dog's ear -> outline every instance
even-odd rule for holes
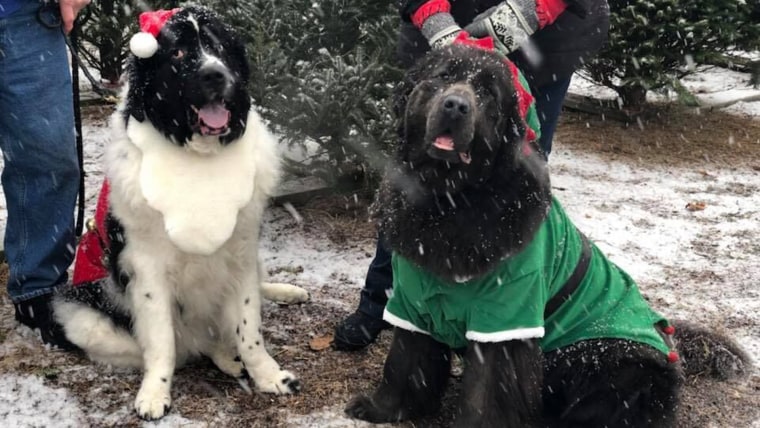
[[[148,61],[148,59],[140,59],[132,55],[127,62],[126,70],[128,78],[128,91],[127,95],[126,106],[123,113],[125,122],[128,122],[130,115],[140,122],[145,120],[144,98],[145,94],[145,84],[146,84],[144,67],[139,64],[140,61]]]
[[[405,73],[400,83],[395,87],[393,97],[393,111],[396,117],[401,118],[405,113],[407,103],[410,95],[419,81],[422,70],[418,67],[413,67]]]
[[[521,144],[526,134],[526,125],[524,119],[521,117],[519,107],[519,97],[514,85],[513,77],[509,68],[504,64],[502,71],[495,76],[493,89],[496,94],[500,122],[498,128],[509,149]]]
[[[236,61],[240,58],[240,62],[237,67],[234,64],[231,68],[234,70],[240,70],[240,80],[246,87],[250,79],[251,71],[251,64],[246,51],[245,38],[229,25],[224,24],[220,32],[224,33],[223,39],[226,43],[225,44],[224,49],[228,51],[228,57],[230,61]]]
[[[399,84],[395,87],[393,97],[393,113],[396,118],[397,136],[396,159],[407,160],[410,147],[409,148],[406,132],[406,116],[407,108],[410,96],[421,79],[423,73],[423,69],[419,63],[407,71]]]

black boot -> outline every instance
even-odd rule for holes
[[[356,351],[364,348],[375,341],[380,332],[392,326],[380,318],[373,317],[358,310],[349,316],[335,328],[333,347],[338,350],[345,351]]]
[[[64,333],[61,325],[54,320],[51,302],[52,294],[47,294],[30,299],[14,303],[15,315],[16,320],[32,329],[39,329],[44,343],[66,351],[73,351],[79,349],[67,339]]]

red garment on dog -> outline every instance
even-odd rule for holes
[[[108,198],[110,189],[108,181],[104,180],[97,203],[94,221],[94,224],[88,222],[88,230],[82,237],[77,248],[72,281],[75,286],[87,283],[95,282],[108,276],[108,271],[107,264],[105,259],[106,253],[105,249],[108,245],[108,237],[105,222],[108,211]]]

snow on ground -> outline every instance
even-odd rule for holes
[[[639,282],[644,293],[653,299],[657,308],[666,312],[668,316],[699,321],[722,318],[718,314],[760,320],[760,288],[756,286],[760,275],[760,266],[757,262],[757,243],[750,240],[760,224],[760,172],[753,170],[708,169],[708,171],[630,164],[606,160],[597,156],[562,150],[561,144],[550,160],[554,191],[580,230],[587,234],[609,257]],[[731,330],[752,355],[760,354],[760,329],[739,331]],[[689,211],[685,206],[695,202],[706,202],[704,211]],[[683,293],[679,286],[688,284],[692,293]],[[742,250],[748,248],[755,248],[750,253]]]
[[[57,427],[78,427],[84,419],[84,413],[78,406],[75,399],[63,388],[52,388],[45,386],[42,378],[34,375],[19,376],[14,374],[5,374],[0,379],[0,417],[4,422],[4,426],[15,427],[35,426],[40,427],[49,426],[54,420]]]
[[[717,105],[728,112],[745,116],[760,117],[760,88],[754,88],[750,83],[750,74],[713,66],[698,66],[696,72],[682,79],[681,83],[696,97],[702,106],[708,107]],[[616,99],[617,95],[613,90],[593,82],[586,78],[580,72],[573,78],[569,92],[589,96],[598,99]],[[647,95],[648,101],[653,102],[676,99],[676,95],[672,93],[663,94],[650,91]]]
[[[758,243],[748,240],[746,231],[757,230],[760,220],[760,171],[748,169],[707,169],[703,171],[610,161],[604,157],[565,149],[559,141],[550,162],[555,193],[579,227],[596,242],[599,247],[633,276],[658,309],[667,309],[667,315],[698,320],[723,319],[752,356],[760,354],[760,286],[760,265],[743,250],[757,247]],[[113,410],[83,408],[66,389],[46,387],[42,375],[23,375],[1,373],[0,378],[0,418],[5,426],[54,427],[79,426],[95,421],[105,425],[114,425],[131,410],[128,406]],[[289,215],[279,207],[267,213],[262,254],[268,267],[303,266],[303,272],[297,274],[298,284],[317,289],[335,283],[335,277],[345,278],[359,290],[370,259],[369,253],[337,247],[325,241],[314,241],[296,229],[285,239],[275,239],[267,233],[275,223],[290,220]],[[684,83],[697,91],[701,99],[725,101],[726,96],[742,98],[760,92],[744,89],[748,76],[725,70],[718,73],[707,71],[691,78]],[[100,158],[107,139],[107,129],[100,126],[84,126],[87,179],[87,210],[90,217],[101,181]],[[327,403],[322,411],[309,415],[287,415],[287,423],[294,427],[366,427],[370,425],[346,419],[342,413],[343,403]],[[208,425],[172,414],[159,422],[145,425],[163,427],[199,427]],[[728,111],[760,118],[760,100],[733,105]],[[596,96],[604,93],[576,77],[571,91]],[[0,357],[24,345],[22,341],[0,343]],[[695,200],[707,203],[704,211],[689,211],[684,207]],[[685,283],[698,288],[687,295],[678,289]],[[5,227],[5,213],[0,212],[0,231]],[[349,306],[347,302],[335,301],[335,305]],[[754,322],[741,324],[743,318]]]

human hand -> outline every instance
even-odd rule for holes
[[[68,34],[73,28],[74,22],[79,11],[88,5],[91,0],[59,0],[59,4],[64,33]]]
[[[468,25],[463,29],[475,38],[492,37],[497,49],[503,53],[507,54],[519,48],[538,27],[538,21],[535,13],[521,10],[519,6],[508,0],[487,10],[479,15]]]

